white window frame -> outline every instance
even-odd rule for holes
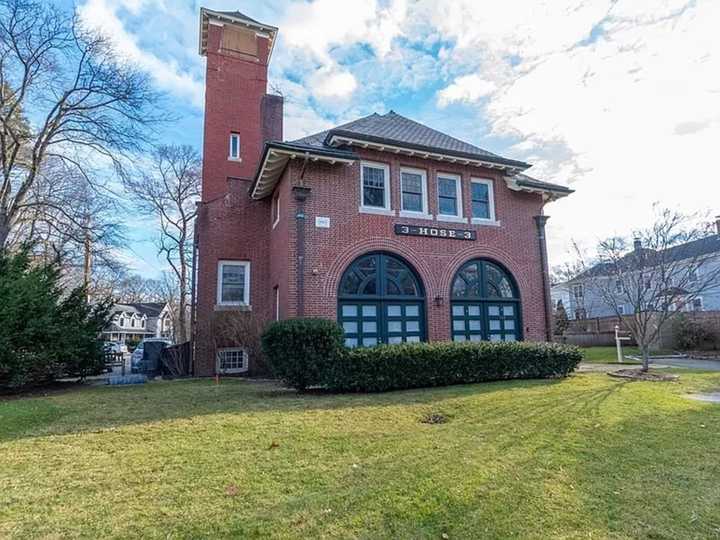
[[[698,296],[692,299],[689,305],[690,309],[689,311],[695,312],[700,311],[704,311],[704,307],[703,298]],[[696,309],[694,303],[699,300],[699,309]]]
[[[494,193],[494,182],[492,179],[484,178],[471,178],[470,203],[470,211],[471,223],[476,224],[482,224],[497,225],[495,208]],[[475,183],[484,184],[488,186],[488,192],[489,218],[482,218],[474,217],[472,213],[472,184]]]
[[[576,299],[584,298],[584,286],[581,282],[577,284],[573,284],[572,287],[573,297]],[[579,290],[579,295],[578,293]]]
[[[280,320],[280,292],[279,285],[278,285],[274,287],[275,311],[275,320],[278,321]]]
[[[273,230],[276,227],[280,220],[280,194],[279,192],[272,198],[271,209],[271,214],[274,213],[275,215],[272,225]]]
[[[360,173],[359,177],[360,191],[360,202],[359,211],[363,213],[367,213],[389,215],[394,215],[391,206],[391,188],[392,184],[390,176],[390,168],[388,164],[378,162],[362,161],[360,164]],[[366,206],[364,204],[364,171],[365,167],[383,169],[384,173],[384,207]]]
[[[400,211],[399,216],[422,219],[433,219],[433,216],[429,214],[428,205],[427,171],[422,169],[407,167],[401,167],[399,180],[400,184]],[[403,185],[402,174],[404,173],[413,174],[421,176],[421,201],[422,207],[421,211],[405,210],[403,207]]]
[[[216,355],[216,372],[223,374],[230,374],[243,373],[248,371],[248,354],[246,349],[241,347],[229,347],[227,348],[218,348]],[[229,353],[241,352],[243,357],[243,366],[240,368],[222,369],[222,362],[221,358],[223,353]]]
[[[617,310],[620,315],[625,315],[625,306],[621,304],[617,306]]]
[[[461,222],[468,222],[464,217],[463,208],[462,183],[462,178],[460,175],[447,173],[436,173],[436,180],[437,202],[438,213],[437,216],[438,221]],[[439,183],[441,178],[455,181],[456,185],[457,210],[457,214],[453,215],[446,214],[442,214],[440,208],[440,202]]]
[[[250,306],[250,261],[228,260],[218,260],[217,275],[217,284],[216,299],[217,305],[228,306]],[[245,266],[244,279],[244,297],[242,302],[234,302],[222,301],[222,276],[224,266]]]
[[[624,291],[624,285],[622,279],[615,279],[615,293],[618,294],[622,294]]]
[[[229,141],[228,155],[228,159],[234,161],[241,161],[241,145],[240,134],[231,131]],[[237,155],[233,155],[233,142],[235,139],[237,142]]]

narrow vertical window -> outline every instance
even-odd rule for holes
[[[240,138],[239,134],[235,133],[230,133],[229,155],[229,159],[234,160],[240,160]]]
[[[449,218],[462,218],[462,206],[460,176],[448,175],[438,175],[438,219]]]
[[[217,303],[221,305],[249,305],[249,292],[250,266],[250,262],[224,261],[218,262],[218,274]]]
[[[480,222],[485,221],[495,221],[492,181],[483,179],[471,179],[471,186],[472,218]]]
[[[279,286],[275,286],[274,288],[275,310],[275,320],[278,321],[280,320],[280,305]]]
[[[361,210],[372,211],[380,210],[385,211],[390,211],[389,174],[389,168],[387,165],[367,163],[361,164]]]
[[[427,214],[426,193],[426,174],[423,170],[409,169],[401,169],[401,211],[419,214]]]

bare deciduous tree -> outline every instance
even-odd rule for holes
[[[595,295],[620,318],[622,318],[642,351],[644,372],[649,368],[649,348],[658,338],[665,324],[706,292],[720,287],[720,265],[717,260],[717,251],[707,248],[717,232],[709,226],[698,226],[698,216],[688,216],[669,210],[662,210],[652,226],[635,234],[631,244],[623,238],[609,238],[598,245],[598,263],[590,267],[580,264],[585,267],[575,280],[585,284],[586,295]],[[632,313],[627,314],[619,306],[630,306]]]
[[[178,292],[176,340],[182,342],[188,339],[187,316],[189,300],[189,282],[191,275],[193,224],[197,214],[196,204],[200,193],[201,161],[198,152],[190,146],[161,146],[154,152],[152,167],[134,177],[126,177],[125,182],[126,189],[134,196],[142,212],[157,217],[160,228],[160,234],[158,240],[158,251],[166,260],[177,282]]]
[[[33,201],[32,192],[49,160],[59,161],[92,184],[93,180],[87,171],[88,164],[102,162],[121,171],[125,157],[144,148],[148,140],[148,128],[159,119],[155,107],[158,100],[147,75],[120,60],[105,37],[84,29],[74,13],[64,11],[50,3],[31,0],[1,0],[0,5],[0,249],[4,249],[13,230],[25,219],[24,212],[36,210],[37,201]]]

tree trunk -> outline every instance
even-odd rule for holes
[[[178,306],[179,312],[177,316],[178,327],[175,338],[176,342],[180,343],[184,343],[187,339],[186,315],[187,293],[187,261],[185,257],[185,252],[184,245],[181,245],[179,249],[180,267],[181,273],[179,287],[179,299]]]
[[[0,215],[0,252],[4,250],[7,246],[6,245],[10,233],[9,216],[3,211]]]
[[[649,349],[647,345],[642,345],[641,348],[643,362],[641,371],[646,372],[649,370]]]

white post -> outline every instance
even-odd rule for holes
[[[621,339],[619,335],[619,325],[615,325],[614,330],[615,328],[615,336],[617,355],[617,359],[618,363],[623,363],[622,347],[621,343]]]

